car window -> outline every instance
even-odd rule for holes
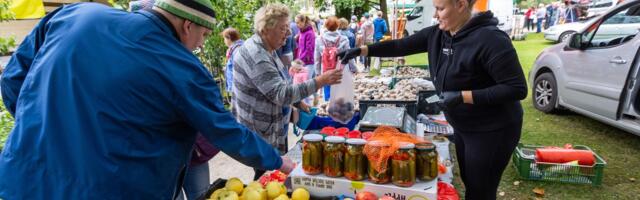
[[[418,17],[422,16],[423,11],[423,7],[422,6],[418,6],[414,8],[409,15],[409,16],[414,17]]]
[[[583,39],[591,39],[589,40],[582,40],[585,41],[589,41],[589,48],[600,48],[614,46],[624,43],[632,39],[639,32],[640,26],[640,15],[636,12],[626,12],[630,9],[622,10],[607,18],[598,26],[594,23],[597,27],[593,26],[586,31]]]

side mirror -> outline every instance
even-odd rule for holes
[[[578,49],[582,50],[584,47],[582,39],[582,34],[578,33],[571,35],[571,38],[570,36],[568,47],[572,49]]]

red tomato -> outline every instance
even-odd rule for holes
[[[372,137],[374,133],[372,132],[365,132],[363,133],[362,134],[362,138],[366,140],[367,140],[371,137]]]

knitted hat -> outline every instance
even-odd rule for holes
[[[158,7],[179,17],[193,22],[197,24],[210,29],[214,29],[215,19],[215,13],[211,4],[210,0],[156,0],[155,6]]]

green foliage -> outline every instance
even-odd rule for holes
[[[123,10],[128,10],[129,6],[129,4],[130,0],[109,0],[109,3],[114,6],[114,7],[119,8]]]
[[[10,133],[14,126],[14,120],[10,113],[5,109],[4,105],[1,101],[0,104],[0,150],[1,152],[3,148]]]
[[[14,37],[8,37],[6,38],[0,37],[0,56],[9,54],[11,49],[16,46],[16,41]]]
[[[355,13],[355,14],[360,15],[368,10],[367,6],[368,4],[367,0],[333,0],[333,4],[336,10],[336,16],[340,18],[343,17],[349,19],[351,15]]]
[[[15,19],[15,15],[9,8],[11,1],[9,0],[0,0],[0,22],[11,20]]]

